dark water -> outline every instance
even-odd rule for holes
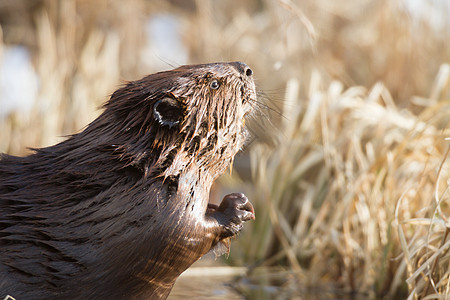
[[[220,260],[216,260],[213,254],[209,253],[197,262],[178,278],[173,289],[168,299],[174,300],[181,299],[185,300],[190,299],[245,299],[245,297],[236,291],[232,286],[233,282],[236,278],[245,274],[246,270],[245,268],[236,268],[226,267]]]
[[[179,299],[187,300],[188,299],[247,299],[235,291],[230,284],[230,278],[226,276],[214,276],[206,275],[204,276],[183,276],[178,279],[168,299],[174,300]]]
[[[311,288],[306,288],[300,284],[297,277],[290,271],[271,270],[263,268],[249,275],[246,268],[227,267],[210,257],[207,257],[198,262],[179,277],[169,297],[170,300],[205,299],[287,299],[327,300],[336,299],[351,300],[375,299],[366,295],[354,295],[337,291],[330,286]]]

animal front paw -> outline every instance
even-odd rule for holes
[[[215,210],[215,217],[221,226],[222,230],[220,235],[221,239],[237,235],[243,226],[243,222],[255,219],[255,214],[253,206],[249,201],[247,197],[242,193],[234,193],[225,196],[219,206]]]

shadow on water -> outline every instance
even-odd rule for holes
[[[292,272],[278,269],[259,268],[250,274],[247,273],[248,269],[243,267],[234,267],[222,266],[219,261],[215,261],[209,257],[197,263],[179,277],[168,299],[170,300],[183,299],[275,299],[290,299],[327,300],[336,299],[351,300],[370,299],[369,295],[353,294],[336,290],[332,285],[313,287],[308,287],[302,286],[298,279]]]

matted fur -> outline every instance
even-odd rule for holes
[[[104,107],[104,112],[83,131],[54,146],[40,149],[34,149],[35,153],[25,157],[2,155],[0,164],[0,299],[8,294],[18,299],[97,299],[166,298],[175,280],[183,271],[220,241],[237,233],[248,216],[237,221],[233,214],[225,211],[215,215],[215,209],[210,207],[207,214],[209,191],[214,180],[225,171],[246,139],[242,118],[251,111],[256,98],[251,72],[245,64],[236,62],[186,66],[169,71],[157,73],[127,84],[114,93]],[[164,123],[155,111],[157,102],[168,97],[174,99],[178,109],[168,113],[180,113],[179,122]],[[243,210],[253,214],[253,209],[247,205]]]

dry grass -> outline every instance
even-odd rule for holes
[[[27,147],[39,147],[53,144],[61,140],[63,136],[79,131],[98,115],[100,106],[121,82],[120,74],[136,73],[135,68],[130,71],[130,65],[136,64],[129,57],[137,57],[139,43],[141,30],[135,28],[142,28],[142,22],[136,22],[142,14],[138,1],[131,1],[130,9],[115,8],[113,13],[103,10],[95,11],[92,6],[82,1],[47,1],[32,14],[33,27],[17,28],[13,27],[10,34],[5,30],[5,40],[14,40],[14,33],[21,30],[30,32],[32,39],[21,40],[22,43],[31,43],[30,49],[34,50],[35,68],[40,80],[39,92],[35,100],[35,104],[30,113],[15,112],[4,120],[0,120],[0,131],[2,135],[0,142],[0,151],[15,154],[23,154]],[[128,22],[126,26],[120,27],[121,19],[129,18],[128,14],[138,16]],[[96,8],[106,8],[106,1],[97,1]],[[129,56],[123,59],[119,56],[125,47]],[[132,42],[136,49],[129,50],[127,42]],[[126,36],[127,31],[135,32],[134,36]],[[108,24],[108,29],[103,28],[101,21]],[[116,24],[111,20],[114,16]]]
[[[255,248],[255,240],[249,241],[247,255],[269,265],[284,261],[299,274],[302,282],[313,286],[320,282],[329,281],[350,292],[360,292],[379,297],[386,294],[391,297],[402,291],[406,272],[409,278],[407,282],[411,297],[438,294],[442,297],[449,297],[449,252],[450,172],[449,143],[444,139],[450,136],[450,101],[442,100],[428,107],[419,116],[398,108],[388,91],[382,84],[377,84],[369,91],[361,87],[344,88],[340,82],[334,82],[327,88],[321,87],[320,76],[314,75],[307,102],[297,100],[295,78],[288,83],[283,113],[285,118],[274,148],[262,144],[254,146],[251,153],[254,191],[249,197],[260,204],[256,209],[261,224],[246,234],[260,237]]]
[[[179,32],[187,49],[190,63],[231,60],[243,60],[252,67],[269,106],[281,112],[269,117],[276,129],[269,135],[255,127],[257,140],[250,145],[248,153],[252,168],[252,179],[245,182],[249,196],[257,208],[257,219],[254,226],[249,226],[232,248],[231,260],[258,265],[283,265],[303,283],[311,287],[327,282],[345,291],[359,291],[371,297],[407,295],[411,298],[443,299],[450,296],[450,224],[450,160],[449,156],[450,90],[450,59],[448,26],[433,30],[425,20],[411,17],[402,7],[403,1],[268,1],[140,1],[102,1],[67,0],[63,1],[36,1],[32,7],[25,1],[4,1],[0,7],[0,22],[3,30],[4,44],[23,43],[32,50],[35,68],[40,78],[39,94],[30,113],[17,112],[0,121],[0,152],[24,154],[27,146],[37,147],[56,143],[64,135],[78,131],[96,117],[99,106],[124,78],[129,80],[160,70],[165,57],[142,52],[146,45],[144,29],[148,16],[165,12],[176,16],[180,22]],[[237,165],[235,175],[245,176],[245,169]],[[5,16],[15,16],[14,23]],[[273,127],[265,125],[264,132]],[[183,62],[168,61],[175,65]]]

